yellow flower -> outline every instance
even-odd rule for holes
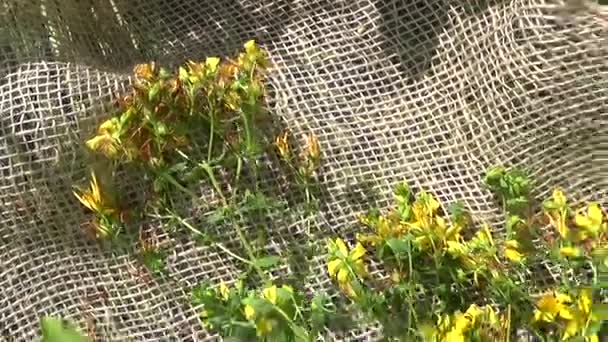
[[[80,193],[73,191],[73,193],[78,200],[86,207],[97,214],[104,215],[110,215],[116,212],[110,205],[108,199],[104,197],[100,187],[96,176],[94,172],[91,172],[91,176],[90,189],[86,191],[80,191]]]
[[[264,298],[265,298],[273,304],[276,304],[277,302],[277,287],[278,286],[274,285],[273,286],[263,289],[263,294]]]
[[[375,233],[370,235],[357,234],[357,241],[374,246],[383,242],[391,238],[398,238],[402,237],[406,230],[404,226],[400,224],[399,220],[394,220],[383,216],[379,217],[377,221],[373,225],[366,220],[368,219],[360,215],[359,221],[366,225],[371,226],[375,231]]]
[[[460,332],[457,330],[452,330],[445,335],[445,339],[444,339],[441,341],[448,342],[464,342],[466,341],[464,335]]]
[[[581,213],[577,213],[575,217],[575,223],[578,227],[583,229],[584,231],[580,239],[585,239],[591,237],[597,237],[602,230],[606,230],[607,224],[602,225],[603,217],[603,213],[599,203],[590,203],[585,214]]]
[[[545,214],[549,219],[551,223],[557,230],[562,238],[567,238],[570,232],[570,230],[567,224],[568,212],[567,199],[564,193],[560,189],[556,189],[553,191],[552,198],[553,202],[556,207],[557,208],[545,209]]]
[[[510,240],[505,242],[505,247],[504,254],[506,258],[510,261],[517,263],[521,262],[525,256],[517,250],[520,248],[519,243],[515,240]]]
[[[592,291],[589,289],[583,289],[578,292],[577,308],[573,319],[569,320],[564,331],[563,340],[566,340],[577,335],[578,334],[584,332],[590,322],[595,321],[595,318],[592,314]],[[589,340],[593,340],[593,336],[589,336]]]
[[[221,296],[224,300],[227,300],[229,297],[229,289],[225,283],[223,282],[221,282],[219,288],[219,292]]]
[[[561,247],[559,253],[560,251],[560,255],[564,257],[577,257],[581,255],[582,254],[582,250],[580,248],[576,247]]]
[[[558,317],[566,320],[570,320],[574,318],[571,310],[568,305],[568,304],[572,302],[571,298],[567,295],[556,292],[552,293],[549,293],[540,298],[537,302],[534,314],[534,322],[542,321],[549,322],[554,322]]]
[[[591,314],[592,300],[592,292],[591,290],[586,288],[587,289],[582,289],[579,293],[578,304],[578,308],[583,315],[588,316]]]
[[[257,50],[257,46],[255,40],[248,40],[244,45],[244,46],[246,53],[251,54],[256,52]]]
[[[208,57],[205,62],[206,67],[208,71],[212,73],[216,71],[220,62],[220,58],[216,57]]]
[[[256,314],[254,308],[250,305],[246,305],[244,309],[244,312],[246,319],[250,320],[254,319]]]
[[[456,241],[447,241],[446,244],[446,249],[448,253],[455,257],[459,257],[464,255],[467,254],[467,246],[464,244],[460,242]]]
[[[337,247],[337,251],[339,251],[343,257],[346,257],[348,254],[348,249],[343,239],[339,238],[338,237],[335,241],[335,246]]]
[[[107,134],[100,134],[86,141],[86,145],[90,150],[99,152],[111,159],[115,157],[118,153],[118,145],[115,139],[111,135]]]
[[[338,259],[335,259],[328,262],[328,272],[331,277],[335,277],[340,269],[340,268],[342,264],[342,260]]]
[[[112,134],[118,130],[119,128],[119,120],[116,118],[112,118],[103,122],[98,128],[98,133],[101,134]]]
[[[564,193],[559,189],[554,189],[552,196],[553,200],[558,207],[562,208],[566,206],[567,204],[567,199]]]
[[[415,202],[413,206],[413,210],[415,217],[417,221],[421,220],[425,218],[432,217],[434,216],[436,211],[440,206],[439,202],[435,199],[433,195],[429,193],[421,192],[417,197]]]
[[[330,256],[328,262],[328,269],[329,275],[337,281],[341,289],[351,297],[356,295],[352,287],[351,282],[358,277],[364,277],[366,273],[364,258],[366,251],[361,243],[357,243],[355,247],[349,251],[348,248],[342,239],[338,238],[334,241],[329,241],[329,250]]]
[[[275,147],[277,148],[279,156],[284,160],[288,160],[289,154],[289,133],[287,130],[275,137]]]

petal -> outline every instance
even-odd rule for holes
[[[212,72],[216,70],[220,62],[220,58],[216,57],[208,57],[205,63],[208,69]]]
[[[339,284],[344,284],[348,283],[350,279],[350,275],[348,269],[345,268],[341,268],[338,272],[337,276],[337,280]]]
[[[440,230],[445,231],[446,226],[446,222],[444,218],[440,217],[436,217],[436,223],[439,229],[442,229]]]
[[[508,248],[514,249],[518,249],[519,247],[519,242],[516,240],[509,240],[505,242],[505,246]]]
[[[222,281],[220,284],[219,288],[219,292],[221,296],[224,300],[227,300],[229,296],[229,289],[226,284]]]
[[[447,244],[447,248],[446,248],[448,252],[449,253],[455,256],[459,256],[465,254],[465,247],[462,243],[455,241],[447,241],[446,244]]]
[[[597,203],[593,203],[589,204],[587,215],[594,225],[598,225],[601,224],[603,218],[603,214],[599,204]]]
[[[366,250],[361,243],[357,243],[355,247],[351,252],[350,258],[353,262],[354,261],[361,259],[366,253]]]
[[[349,297],[355,299],[357,298],[357,295],[352,286],[350,283],[346,283],[345,285],[341,286],[342,291]]]
[[[255,51],[256,48],[256,44],[255,40],[248,40],[244,45],[245,50],[247,53],[251,53]]]
[[[440,205],[438,201],[436,200],[432,194],[429,194],[429,196],[427,204],[431,212],[435,212],[439,207]]]
[[[569,308],[565,306],[563,307],[562,307],[559,313],[559,316],[566,320],[573,320],[574,318],[574,316],[570,308]]]
[[[335,259],[329,262],[328,263],[328,272],[331,277],[335,277],[337,273],[341,266],[342,262],[340,259]]]
[[[567,199],[564,193],[559,189],[555,189],[553,192],[552,196],[554,201],[559,207],[563,207],[566,205],[567,201]]]
[[[521,253],[514,249],[507,248],[504,252],[506,258],[511,261],[514,262],[519,262],[523,259],[523,255]]]
[[[561,248],[560,249],[560,255],[564,256],[565,257],[576,257],[580,255],[581,255],[581,251],[579,248],[573,247],[563,247]]]
[[[81,195],[74,191],[73,193],[74,195],[80,202],[82,204],[86,207],[92,211],[95,211],[95,208],[93,204],[91,203],[89,194],[88,193],[84,193]]]
[[[587,217],[579,213],[577,213],[575,217],[575,224],[580,227],[583,228],[590,228],[593,224],[591,220]]]
[[[100,204],[102,203],[101,192],[97,178],[94,172],[91,172],[91,178],[92,178],[90,186],[91,188],[91,193],[93,200],[97,203],[95,204]]]
[[[249,305],[246,305],[244,309],[244,312],[246,319],[251,320],[255,317],[255,311],[253,307]]]
[[[341,238],[337,238],[335,242],[336,246],[337,246],[338,250],[342,255],[342,257],[346,258],[348,255],[348,249],[345,243]]]
[[[567,323],[562,340],[567,340],[571,337],[575,336],[577,333],[579,329],[579,325],[577,320],[571,320]]]
[[[555,294],[555,298],[558,303],[561,304],[565,304],[570,303],[572,302],[572,298],[569,295],[556,292]]]
[[[364,262],[360,259],[356,261],[355,261],[353,265],[354,271],[357,275],[361,277],[365,277],[367,273],[366,270]]]
[[[276,304],[277,298],[277,287],[278,286],[274,285],[273,286],[263,289],[263,296],[269,301],[273,304]]]
[[[587,316],[591,313],[592,297],[592,291],[589,289],[584,289],[580,291],[579,296],[578,305],[579,309],[583,314]]]

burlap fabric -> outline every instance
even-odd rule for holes
[[[232,281],[239,271],[240,264],[214,246],[199,246],[186,234],[159,234],[157,238],[171,242],[174,247],[167,261],[171,279],[146,279],[132,255],[116,255],[87,240],[81,226],[89,217],[71,193],[71,185],[84,183],[88,170],[82,155],[82,142],[107,113],[114,92],[127,90],[132,65],[152,59],[169,66],[211,55],[227,55],[239,49],[243,42],[254,37],[269,51],[274,67],[270,74],[268,106],[297,136],[310,129],[319,136],[325,160],[320,180],[326,190],[315,224],[328,236],[351,230],[355,212],[366,208],[369,201],[384,208],[390,205],[391,190],[398,181],[407,180],[415,187],[433,191],[444,203],[460,199],[478,215],[499,224],[499,212],[480,180],[485,168],[495,164],[525,167],[537,181],[538,194],[545,196],[554,184],[565,188],[572,197],[604,201],[608,198],[606,155],[601,139],[608,121],[608,60],[606,16],[599,10],[574,1],[569,5],[532,0],[489,1],[437,0],[277,0],[141,1],[119,0],[1,0],[0,5],[0,340],[34,341],[39,335],[39,317],[48,314],[69,318],[102,340],[212,340],[201,326],[186,290],[201,281]],[[287,235],[306,234],[308,226],[298,217],[270,227],[269,250],[280,255],[289,243]],[[306,280],[312,290],[331,286],[323,267],[324,255],[317,255]],[[362,329],[341,338],[372,340],[380,335],[375,329]],[[193,209],[188,221],[196,225],[201,213]],[[126,185],[136,194],[140,186],[135,182]],[[226,240],[235,239],[232,232],[224,232]]]

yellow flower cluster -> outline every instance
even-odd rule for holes
[[[91,181],[90,179],[89,189],[81,189],[77,188],[73,193],[80,203],[96,215],[96,220],[93,224],[95,230],[94,232],[97,238],[105,238],[112,235],[117,228],[118,222],[120,218],[120,214],[113,199],[106,191],[102,190],[101,185],[95,173],[91,171]]]
[[[545,294],[538,299],[536,303],[536,308],[534,312],[534,323],[546,323],[557,324],[563,332],[562,339],[567,340],[576,336],[584,336],[584,341],[597,342],[599,339],[597,333],[588,333],[587,329],[600,321],[599,315],[593,312],[593,306],[592,293],[591,289],[583,289],[578,292],[578,298],[575,304],[569,295],[557,292],[550,292]]]
[[[554,228],[558,232],[561,242],[559,251],[561,256],[566,258],[579,257],[585,254],[593,252],[596,249],[608,248],[608,222],[599,204],[594,202],[588,204],[586,207],[576,211],[573,218],[572,210],[568,205],[566,196],[559,188],[553,191],[552,198],[544,203],[544,208],[545,214]]]
[[[256,333],[258,337],[263,337],[268,335],[282,322],[268,314],[268,310],[256,310],[255,306],[250,304],[245,304],[243,311],[246,319],[255,324],[256,328]],[[272,285],[262,290],[262,298],[270,303],[277,310],[282,310],[287,306],[293,306],[293,299],[294,291],[291,286],[285,285],[278,287],[276,285]]]
[[[357,237],[358,241],[372,245],[376,245],[390,238],[401,238],[408,234],[412,234],[414,245],[423,250],[428,251],[432,249],[440,250],[449,246],[458,241],[461,238],[460,231],[464,228],[457,224],[448,226],[446,220],[438,212],[440,205],[432,194],[423,192],[418,195],[412,206],[412,214],[406,221],[395,212],[392,212],[387,215],[377,217],[372,221],[369,217],[359,216],[359,221],[374,230],[374,234],[362,234]]]
[[[202,62],[189,61],[174,75],[152,63],[141,64],[134,67],[134,76],[133,93],[119,103],[120,111],[117,115],[103,122],[98,128],[95,136],[85,142],[88,148],[111,159],[140,160],[157,164],[163,160],[163,156],[177,147],[187,146],[188,140],[184,134],[184,127],[193,127],[193,121],[197,115],[213,115],[209,120],[220,120],[227,123],[233,121],[234,114],[240,111],[244,104],[252,106],[258,103],[263,95],[263,71],[269,65],[266,53],[252,40],[244,44],[244,52],[239,54],[236,61],[228,60],[223,61],[217,57],[210,57]]]
[[[501,340],[499,338],[505,336],[503,325],[504,317],[499,317],[491,306],[480,306],[473,304],[463,313],[457,312],[452,315],[444,315],[439,318],[437,323],[434,328],[423,329],[422,334],[425,336],[426,340],[442,342],[461,342],[470,341],[473,333],[480,338],[481,341],[488,341],[491,339]]]
[[[274,144],[280,158],[296,169],[300,175],[306,178],[313,177],[320,166],[321,162],[321,156],[319,140],[313,132],[302,135],[304,146],[301,156],[298,160],[293,160],[295,159],[291,152],[289,134],[287,130],[276,136]]]
[[[330,254],[328,262],[328,272],[330,276],[336,280],[341,290],[347,295],[352,298],[357,298],[357,293],[353,287],[353,281],[365,277],[367,272],[364,261],[366,250],[361,243],[357,243],[354,249],[349,250],[345,243],[342,239],[338,238],[334,241],[329,241],[328,249]]]
[[[568,205],[566,195],[559,189],[554,189],[551,200],[545,202],[545,213],[552,225],[557,231],[561,239],[571,244],[578,244],[588,242],[588,247],[593,248],[608,241],[608,222],[606,222],[604,214],[599,204],[594,202],[588,204],[586,209],[579,209],[572,220],[571,210]],[[571,256],[581,253],[571,246],[567,246],[562,252],[565,256]]]

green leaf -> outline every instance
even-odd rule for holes
[[[459,201],[455,201],[457,202],[451,203],[448,207],[448,211],[453,222],[460,222],[464,220],[465,218],[466,211],[465,207],[463,203]]]
[[[511,231],[515,228],[517,224],[526,222],[519,216],[517,215],[509,215],[507,218],[506,223],[506,227],[507,231]]]
[[[259,268],[266,269],[274,266],[280,262],[281,258],[277,256],[269,256],[265,257],[259,258],[255,260],[255,265],[259,267]]]
[[[401,259],[406,256],[407,256],[409,251],[410,251],[410,246],[407,241],[405,241],[401,239],[391,238],[386,241],[386,245],[391,249],[396,258]]]
[[[543,202],[543,206],[545,209],[552,210],[556,210],[560,208],[560,207],[555,201],[551,200],[547,200]]]
[[[169,130],[168,129],[165,123],[161,121],[157,121],[154,126],[155,128],[155,135],[159,137],[161,137],[167,135]]]
[[[61,319],[56,318],[52,317],[43,317],[41,320],[41,328],[44,342],[83,342],[87,341],[87,338],[81,334],[73,327],[65,322]]]
[[[506,203],[507,207],[511,210],[515,210],[520,209],[526,205],[528,204],[528,199],[524,197],[515,197],[517,198],[513,198],[507,199]]]
[[[504,167],[500,166],[494,166],[487,171],[484,180],[484,182],[489,185],[494,183],[503,177],[505,171]]]
[[[296,341],[302,341],[302,342],[306,341],[306,342],[310,340],[310,339],[307,332],[303,327],[296,325],[295,324],[292,328],[294,334],[296,338]]]
[[[411,203],[411,190],[408,184],[404,182],[404,183],[399,184],[396,188],[394,194],[396,200],[400,203]]]
[[[150,272],[156,275],[160,275],[165,273],[165,255],[164,251],[158,250],[149,250],[144,252],[142,256],[143,262]]]
[[[168,70],[164,68],[160,68],[159,73],[159,78],[164,79],[170,78],[171,74]]]
[[[149,90],[148,95],[148,100],[151,102],[153,102],[156,98],[160,91],[161,87],[161,86],[160,82],[156,82]]]

